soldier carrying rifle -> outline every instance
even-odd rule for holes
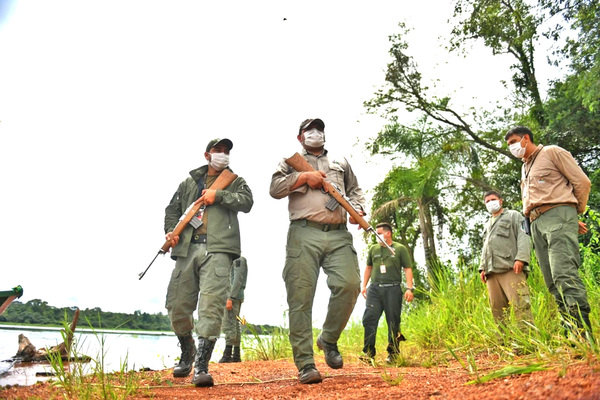
[[[299,381],[306,384],[322,382],[322,378],[315,366],[313,354],[312,307],[320,267],[325,272],[331,293],[327,315],[321,335],[317,339],[317,346],[324,351],[327,365],[335,369],[343,367],[343,361],[337,347],[337,342],[352,312],[360,290],[360,275],[356,251],[353,246],[353,238],[346,225],[347,212],[352,213],[348,222],[356,224],[363,214],[365,199],[350,165],[345,158],[337,158],[325,149],[324,122],[320,119],[307,119],[301,123],[297,138],[303,147],[302,154],[281,162],[272,177],[270,193],[273,198],[280,199],[288,196],[290,225],[288,235],[286,260],[283,275],[286,286],[289,309],[289,335],[295,363],[299,371]],[[355,208],[337,207],[337,203],[331,202],[329,192],[342,196],[346,195]]]
[[[179,339],[182,352],[179,364],[174,368],[173,375],[178,378],[188,376],[195,361],[195,371],[192,383],[198,386],[213,386],[213,378],[208,372],[208,366],[216,340],[220,336],[221,324],[230,286],[229,279],[231,262],[240,256],[241,251],[238,212],[249,212],[253,204],[252,193],[245,180],[232,174],[228,168],[230,151],[234,144],[228,139],[213,139],[208,144],[204,155],[208,164],[191,171],[190,176],[180,184],[165,212],[165,225],[166,239],[173,249],[171,255],[176,261],[167,291],[166,306],[173,330]],[[179,221],[185,216],[187,208],[202,203],[204,207],[181,232]],[[236,177],[232,182],[222,183],[225,175]],[[198,308],[198,322],[194,328],[193,312]],[[198,337],[197,350],[191,333],[194,329]]]

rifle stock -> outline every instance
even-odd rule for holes
[[[376,231],[356,210],[348,201],[337,189],[334,185],[329,182],[324,180],[323,183],[323,187],[350,215],[364,230],[372,233],[390,250],[393,255],[395,255],[395,251],[378,235]],[[293,156],[284,161],[298,172],[308,172],[315,171],[314,169],[303,156],[296,152]]]
[[[172,231],[172,237],[180,235],[199,210],[205,203],[199,199],[191,205]],[[220,190],[224,189],[232,183],[238,176],[225,168],[219,175],[215,181],[209,189]],[[172,244],[172,240],[166,240],[161,248],[148,267],[143,272],[139,274],[140,281],[153,263],[159,254],[166,254],[170,249]]]

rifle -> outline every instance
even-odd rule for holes
[[[373,233],[381,243],[385,245],[394,256],[395,252],[392,247],[388,245],[376,231],[357,211],[347,199],[343,196],[335,185],[327,181],[323,181],[323,187],[326,191],[334,200],[334,203],[330,200],[326,207],[332,211],[340,204],[365,231]],[[293,156],[284,161],[298,172],[308,172],[315,171],[305,158],[296,152]]]
[[[198,199],[188,207],[181,217],[175,228],[173,229],[171,237],[179,236],[189,223],[195,230],[202,225],[202,217],[205,206],[204,202]],[[238,176],[225,168],[219,175],[215,181],[209,189],[220,190],[224,189],[232,183]],[[139,274],[140,281],[159,255],[167,253],[171,247],[172,243],[172,240],[167,240],[159,250],[147,268]]]

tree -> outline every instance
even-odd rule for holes
[[[453,131],[434,130],[424,117],[416,127],[410,127],[399,124],[394,117],[390,123],[379,133],[377,137],[368,147],[372,154],[378,153],[387,154],[393,158],[402,155],[407,166],[398,166],[388,173],[384,181],[376,187],[372,215],[379,221],[386,220],[394,225],[400,233],[401,242],[413,253],[418,234],[422,239],[427,270],[430,277],[439,276],[440,263],[437,254],[435,228],[438,227],[438,236],[442,235],[446,212],[440,198],[443,191],[452,190],[452,185],[448,184],[450,175],[448,160],[462,153],[463,139],[455,136]]]
[[[468,41],[481,39],[487,47],[491,49],[494,55],[503,54],[508,54],[514,57],[515,63],[510,67],[515,71],[512,80],[517,91],[531,101],[530,110],[531,116],[538,126],[544,128],[546,124],[543,102],[541,96],[535,66],[535,41],[539,38],[538,29],[543,20],[542,16],[532,14],[530,6],[524,0],[457,0],[455,4],[454,16],[458,21],[452,31],[451,50],[461,49]]]
[[[557,144],[573,152],[574,156],[588,169],[595,188],[599,174],[593,173],[599,162],[600,124],[597,111],[599,87],[600,21],[598,1],[552,0],[541,0],[542,8],[533,8],[522,0],[456,0],[454,12],[455,24],[450,41],[449,51],[466,50],[468,42],[478,40],[491,49],[494,55],[507,54],[514,58],[512,80],[514,98],[509,105],[483,110],[479,104],[470,107],[454,104],[452,95],[436,94],[426,84],[416,62],[409,54],[409,46],[405,39],[407,30],[404,24],[400,24],[400,33],[391,37],[391,61],[386,68],[385,83],[365,105],[369,112],[378,113],[390,120],[392,125],[399,122],[399,112],[402,108],[418,116],[409,121],[402,121],[403,130],[412,129],[433,140],[439,132],[446,132],[452,140],[435,142],[437,147],[433,154],[444,154],[443,172],[447,175],[443,182],[461,181],[451,187],[454,202],[445,206],[451,234],[458,238],[465,234],[470,236],[470,252],[474,253],[479,244],[480,232],[476,224],[465,223],[483,210],[481,195],[486,189],[495,189],[502,193],[506,206],[518,207],[520,203],[519,179],[521,163],[505,148],[504,133],[508,128],[517,125],[528,125],[535,131],[537,141],[547,144]],[[556,54],[563,57],[571,57],[573,74],[553,83],[549,99],[543,101],[535,68],[535,57],[541,26],[546,20],[545,10],[554,15],[560,13],[571,28],[577,29],[579,41],[568,41],[565,50]],[[388,148],[410,158],[411,151],[406,149],[402,138],[389,136]],[[561,32],[558,28],[546,35],[557,41]],[[426,130],[419,127],[424,117],[433,125]],[[434,162],[422,168],[431,168],[431,174],[439,167]],[[426,177],[425,171],[416,169],[412,172]],[[400,192],[396,198],[411,197]]]

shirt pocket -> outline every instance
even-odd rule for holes
[[[496,235],[504,238],[508,238],[510,235],[510,223],[507,221],[503,221],[498,223],[498,225],[496,229]]]
[[[330,181],[335,184],[342,195],[345,195],[344,178],[345,171],[343,167],[338,163],[334,162],[330,162],[329,167],[329,171],[327,175]]]
[[[529,182],[531,186],[542,189],[546,188],[550,188],[555,185],[559,178],[559,174],[554,171],[550,169],[540,169],[542,170],[532,171],[532,174],[529,179]]]

